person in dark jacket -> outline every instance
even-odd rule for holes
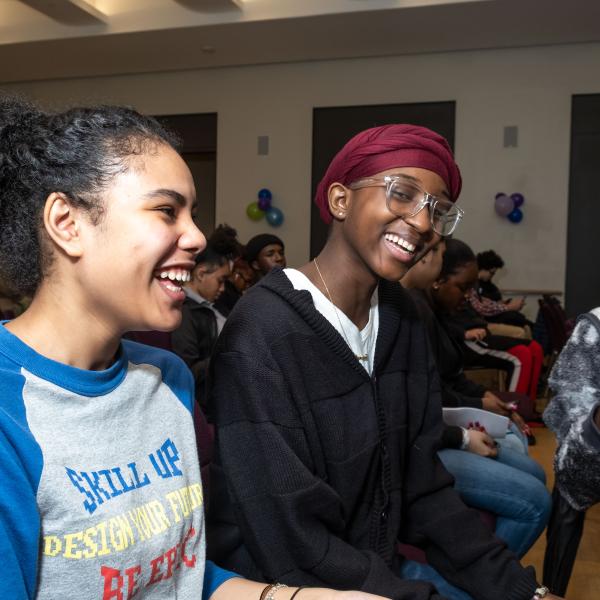
[[[452,488],[452,479],[437,457],[442,428],[439,382],[425,331],[413,303],[397,282],[434,240],[433,232],[451,234],[462,213],[455,205],[462,181],[446,140],[428,129],[406,125],[387,125],[359,133],[334,158],[318,188],[316,198],[323,219],[331,226],[326,245],[316,259],[298,269],[275,269],[241,299],[224,327],[211,362],[210,404],[214,406],[217,443],[211,478],[211,504],[208,518],[209,554],[231,569],[268,580],[312,586],[334,583],[341,588],[356,588],[398,600],[484,599],[489,600],[527,600],[544,595],[531,568],[523,568],[518,560],[463,502]],[[423,546],[429,565],[406,560],[395,551],[398,540]]]
[[[545,473],[539,464],[521,452],[500,445],[488,435],[474,428],[464,429],[446,425],[439,455],[445,467],[455,478],[455,488],[469,506],[491,512],[496,515],[496,535],[505,541],[510,549],[519,556],[523,556],[535,542],[546,526],[551,510],[550,496],[545,485]],[[506,394],[503,400],[484,387],[468,379],[462,369],[462,352],[459,344],[452,339],[443,322],[437,318],[430,286],[438,280],[442,267],[446,241],[442,239],[430,252],[411,268],[401,282],[409,292],[427,329],[437,365],[441,366],[442,402],[444,407],[484,408],[484,404],[495,409],[497,402],[509,408],[511,399],[519,398],[517,394]]]
[[[205,414],[209,417],[207,403],[207,375],[210,358],[218,336],[224,325],[226,318],[215,308],[214,303],[224,290],[224,283],[230,273],[230,263],[228,257],[215,250],[210,244],[195,258],[195,266],[191,273],[191,280],[185,286],[186,297],[183,304],[181,325],[171,333],[172,350],[184,360],[194,375],[196,398]]]

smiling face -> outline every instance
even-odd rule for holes
[[[207,245],[204,236],[192,221],[192,206],[195,201],[195,190],[191,173],[179,155],[170,146],[158,144],[154,152],[135,158],[128,170],[113,179],[104,194],[105,215],[99,225],[82,223],[84,247],[78,270],[78,278],[85,296],[82,300],[89,306],[90,317],[102,322],[108,329],[120,332],[135,330],[153,330],[168,331],[177,327],[181,319],[181,308],[185,295],[181,285],[189,279],[195,255]]]
[[[344,235],[347,241],[366,264],[371,271],[383,279],[398,281],[414,263],[438,239],[433,234],[427,206],[414,216],[401,218],[390,212],[386,202],[386,192],[384,187],[365,187],[357,190],[348,190],[347,209],[343,218]],[[419,168],[405,167],[392,169],[371,176],[378,179],[388,175],[404,175],[412,178],[423,189],[434,196],[448,196],[447,187],[441,177],[431,171]],[[336,208],[331,211],[336,217]]]
[[[454,273],[435,283],[432,289],[432,295],[437,306],[446,312],[452,312],[460,308],[464,301],[467,294],[476,285],[478,274],[478,270],[476,261],[472,261],[458,267]]]

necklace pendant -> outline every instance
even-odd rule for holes
[[[355,357],[360,361],[367,361],[368,359],[368,355],[366,354],[359,355],[355,354]]]

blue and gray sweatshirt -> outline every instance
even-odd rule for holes
[[[3,562],[0,598],[48,600],[59,598],[77,598],[81,600],[170,599],[208,599],[215,589],[233,575],[205,561],[204,507],[192,413],[194,400],[192,376],[181,360],[167,352],[124,340],[115,363],[105,371],[87,371],[64,365],[39,355],[0,324],[0,556]]]

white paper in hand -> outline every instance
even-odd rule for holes
[[[443,408],[443,420],[447,425],[458,426],[468,429],[473,428],[479,429],[483,428],[492,438],[502,438],[506,435],[509,425],[509,421],[508,417],[498,415],[489,411],[481,409],[466,407],[457,407],[455,408]]]

